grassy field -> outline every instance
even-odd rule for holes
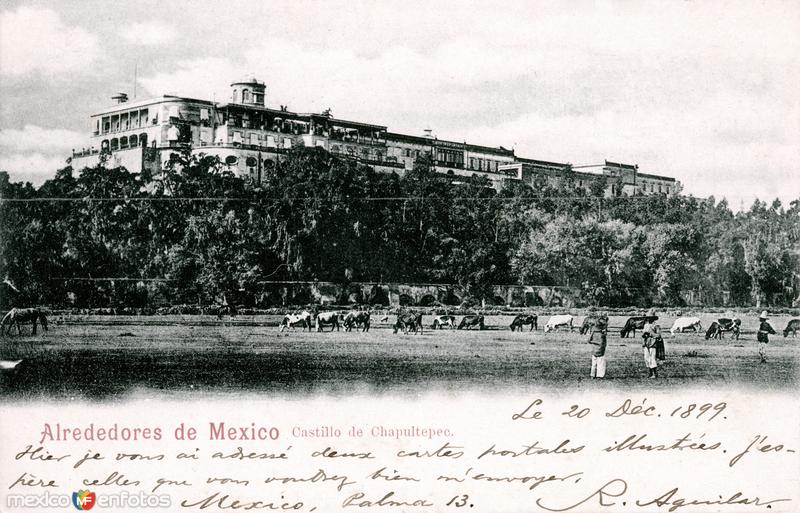
[[[783,389],[797,386],[800,358],[799,339],[781,337],[788,316],[771,319],[779,334],[770,338],[767,364],[760,364],[755,339],[756,319],[744,319],[741,340],[706,341],[702,334],[665,335],[667,359],[659,369],[659,380],[649,380],[643,362],[640,337],[620,339],[618,333],[609,333],[607,378],[601,383],[588,378],[591,348],[578,332],[510,332],[510,316],[487,317],[487,331],[431,331],[427,327],[433,318],[427,316],[425,335],[393,335],[387,324],[375,323],[369,333],[277,331],[278,316],[239,317],[229,323],[207,316],[155,316],[151,317],[73,317],[53,320],[47,335],[6,336],[0,339],[1,360],[24,360],[16,369],[0,371],[0,398],[48,397],[53,398],[84,397],[102,399],[115,398],[143,388],[177,395],[237,392],[241,390],[346,393],[368,389],[414,394],[434,388],[449,390],[486,387],[521,390],[548,387],[617,387],[634,390],[711,384]],[[622,326],[624,318],[610,318],[612,328]],[[669,327],[673,319],[662,318],[661,325]],[[714,316],[703,318],[705,327]]]

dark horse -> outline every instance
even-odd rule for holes
[[[401,328],[404,332],[404,334],[408,334],[409,330],[413,330],[416,335],[418,328],[420,334],[423,334],[422,313],[415,314],[411,313],[405,313],[403,314],[399,314],[396,322],[393,328],[393,333],[397,333]]]
[[[37,323],[41,323],[43,329],[46,333],[48,330],[48,326],[46,317],[42,311],[37,308],[12,308],[3,318],[0,322],[0,334],[11,334],[12,326],[16,324],[17,330],[17,334],[21,335],[21,323],[32,322],[32,334],[36,336],[37,330]],[[5,325],[8,325],[7,330]]]
[[[363,332],[369,331],[371,314],[369,311],[360,311],[356,312],[350,312],[344,317],[343,322],[346,331],[352,331],[353,327],[361,327]]]
[[[637,316],[629,317],[620,332],[620,338],[627,338],[631,332],[635,338],[637,328],[638,329],[643,329],[645,324],[654,322],[658,320],[658,316],[647,315],[643,316]]]
[[[470,329],[474,327],[478,327],[478,329],[483,330],[485,329],[484,316],[480,315],[466,315],[461,321],[457,329]]]
[[[538,330],[538,316],[534,314],[532,315],[518,315],[513,319],[511,323],[510,328],[512,332],[518,329],[521,331],[524,325],[530,325],[530,330],[528,331]]]

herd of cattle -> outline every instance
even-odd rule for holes
[[[354,329],[364,332],[369,331],[371,318],[370,311],[358,311],[340,312],[332,311],[312,314],[309,310],[285,315],[280,324],[280,332],[297,327],[311,331],[314,326],[319,333],[326,327],[330,327],[330,331],[343,329],[348,332]],[[544,333],[564,329],[571,331],[577,327],[581,334],[588,334],[599,319],[595,316],[586,316],[579,326],[575,326],[575,316],[567,314],[552,315],[543,327]],[[465,315],[457,325],[455,315],[436,315],[430,326],[433,330],[442,329],[486,329],[485,319],[483,315]],[[723,339],[726,332],[730,332],[733,338],[738,340],[741,330],[741,320],[737,318],[719,318],[711,323],[705,334],[706,339]],[[423,313],[406,312],[398,314],[392,329],[395,334],[399,332],[419,334],[423,334]],[[620,330],[620,337],[625,338],[636,335],[636,330],[642,330],[646,324],[655,322],[659,318],[654,315],[630,316]],[[686,316],[677,318],[670,329],[670,333],[674,334],[689,331],[702,334],[703,328],[699,317]],[[516,315],[510,325],[511,331],[522,331],[524,326],[530,326],[529,331],[538,330],[538,316],[534,314]],[[790,319],[783,332],[784,338],[790,334],[796,336],[800,328],[800,319]],[[381,322],[388,322],[388,315],[381,318]]]
[[[280,332],[299,327],[311,331],[313,327],[322,332],[324,327],[330,327],[331,331],[343,329],[348,332],[354,329],[366,332],[370,329],[371,311],[331,311],[315,313],[304,311],[296,313],[286,314],[280,324]],[[21,324],[32,323],[32,334],[36,334],[37,321],[47,331],[47,320],[44,312],[37,308],[19,309],[14,307],[0,319],[0,335],[11,334],[12,327],[16,326],[18,334],[21,334]],[[567,314],[551,315],[543,329],[545,333],[562,329],[571,331],[576,327],[582,335],[589,333],[600,317],[592,315],[586,316],[579,326],[575,326],[575,316]],[[458,324],[454,315],[436,315],[430,326],[434,330],[447,328],[452,329],[487,329],[483,315],[464,315]],[[734,339],[738,339],[741,331],[741,319],[723,317],[712,322],[704,334],[706,339],[723,339],[725,333],[730,332]],[[394,332],[423,334],[423,313],[400,312],[392,326]],[[636,329],[641,330],[647,324],[658,320],[656,315],[629,316],[620,330],[620,337],[625,338],[636,335]],[[683,316],[676,319],[670,329],[672,334],[690,331],[701,334],[703,328],[699,317]],[[510,325],[511,331],[522,331],[525,326],[530,326],[529,331],[538,330],[538,316],[534,314],[515,315]],[[783,332],[784,338],[791,334],[795,337],[800,329],[800,318],[794,318],[789,320]],[[236,309],[226,306],[225,311],[215,312],[221,319],[223,312],[235,317]],[[388,322],[389,315],[381,317],[381,322]]]

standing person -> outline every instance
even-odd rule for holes
[[[590,374],[592,378],[604,378],[606,370],[606,359],[605,354],[607,343],[607,336],[608,318],[606,314],[601,314],[592,328],[588,343],[594,345],[591,364],[591,370]]]
[[[659,328],[658,332],[655,339],[656,355],[656,360],[662,362],[666,360],[665,351],[665,346],[663,337]]]
[[[658,342],[660,339],[663,346],[663,339],[661,338],[660,329],[658,325],[654,323],[646,325],[642,335],[643,341],[643,348],[644,360],[649,372],[648,378],[657,378],[657,350]]]
[[[760,326],[757,335],[757,340],[759,344],[759,354],[761,359],[761,363],[766,363],[766,348],[769,341],[769,334],[777,334],[768,321],[768,314],[766,310],[762,312],[759,318]]]

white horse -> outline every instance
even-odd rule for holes
[[[695,332],[702,332],[702,327],[700,318],[696,317],[680,317],[675,320],[670,330],[673,335],[677,332],[682,332],[686,329],[691,329]]]
[[[309,312],[305,310],[299,313],[286,314],[283,319],[280,326],[280,332],[290,328],[294,328],[299,326],[311,332],[312,326],[312,316]]]
[[[563,315],[554,315],[550,317],[550,318],[544,327],[544,332],[548,332],[564,326],[568,327],[571,330],[573,326],[574,319],[573,315],[565,314]]]

